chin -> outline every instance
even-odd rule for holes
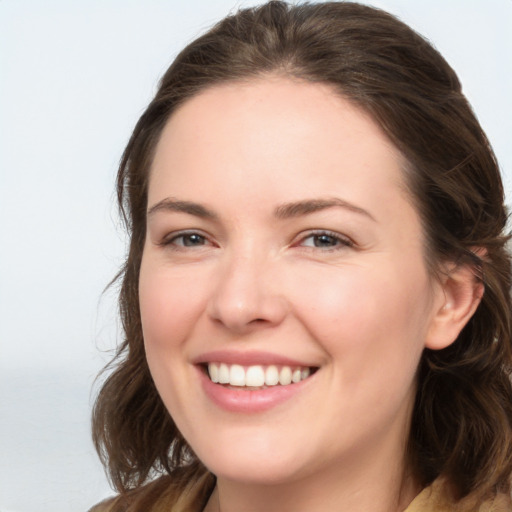
[[[233,481],[250,485],[276,485],[294,481],[299,478],[299,471],[284,464],[278,455],[263,460],[246,460],[246,459],[213,463],[208,469],[219,478],[226,480]]]
[[[247,436],[242,443],[236,443],[236,435],[232,442],[212,441],[203,445],[206,449],[199,448],[196,452],[203,464],[214,474],[219,478],[248,484],[273,485],[296,480],[309,464],[298,455],[303,449],[291,448],[287,449],[286,444],[277,439],[259,437],[250,441],[251,436]]]

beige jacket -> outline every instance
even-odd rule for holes
[[[148,505],[148,493],[136,493],[127,499],[114,498],[101,503],[92,508],[89,512],[202,512],[215,484],[215,480],[211,474],[203,474],[200,478],[190,485],[176,497],[176,491],[169,482],[169,477],[163,477],[147,486],[148,490],[153,485],[152,496],[159,496],[152,505]],[[512,512],[511,500],[506,495],[500,495],[488,502],[475,508],[462,507],[448,500],[442,490],[442,484],[437,481],[430,486],[424,489],[410,504],[404,512]]]

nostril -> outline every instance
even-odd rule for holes
[[[221,280],[210,298],[207,311],[210,318],[217,323],[234,332],[240,333],[249,330],[273,326],[280,324],[286,316],[288,309],[287,303],[281,296],[264,284],[239,282],[234,279]]]

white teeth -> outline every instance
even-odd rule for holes
[[[252,387],[262,387],[265,383],[265,374],[262,366],[252,366],[247,369],[245,376],[245,385]]]
[[[283,368],[282,366],[279,376],[279,383],[282,385],[287,385],[291,384],[292,380],[292,371],[290,367],[284,366]]]
[[[212,382],[217,383],[219,382],[219,369],[218,365],[210,363],[208,366],[209,375]]]
[[[230,371],[228,365],[221,363],[219,367],[218,380],[219,384],[229,384],[230,380]]]
[[[265,384],[268,386],[273,386],[278,384],[279,380],[279,371],[277,367],[273,365],[269,366],[268,366],[265,372]]]
[[[243,367],[239,365],[231,365],[230,372],[230,379],[229,384],[235,386],[246,386],[245,371]]]
[[[279,367],[272,365],[265,367],[261,365],[256,365],[245,367],[237,364],[229,365],[225,363],[208,363],[208,373],[213,383],[226,384],[239,387],[257,387],[281,385],[289,385],[304,380],[310,376],[310,368],[306,367],[298,368],[293,368],[289,366],[283,366]]]

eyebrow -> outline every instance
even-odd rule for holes
[[[194,202],[177,200],[172,198],[165,198],[149,208],[146,215],[149,217],[160,211],[175,212],[182,212],[202,218],[211,219],[216,219],[217,215],[212,211],[200,204]]]
[[[279,219],[287,219],[310,214],[319,211],[335,207],[340,207],[365,216],[375,221],[375,218],[367,211],[339,198],[330,198],[328,199],[314,199],[285,203],[275,208],[274,212],[274,216]],[[148,218],[159,211],[178,212],[185,213],[199,217],[214,220],[219,217],[216,213],[202,205],[191,201],[184,201],[171,198],[165,198],[149,208],[147,212]]]
[[[363,215],[374,221],[377,221],[368,211],[361,208],[339,198],[330,198],[326,199],[315,199],[286,203],[277,207],[274,212],[275,216],[280,219],[286,219],[301,216],[334,207],[340,207],[355,213]]]

